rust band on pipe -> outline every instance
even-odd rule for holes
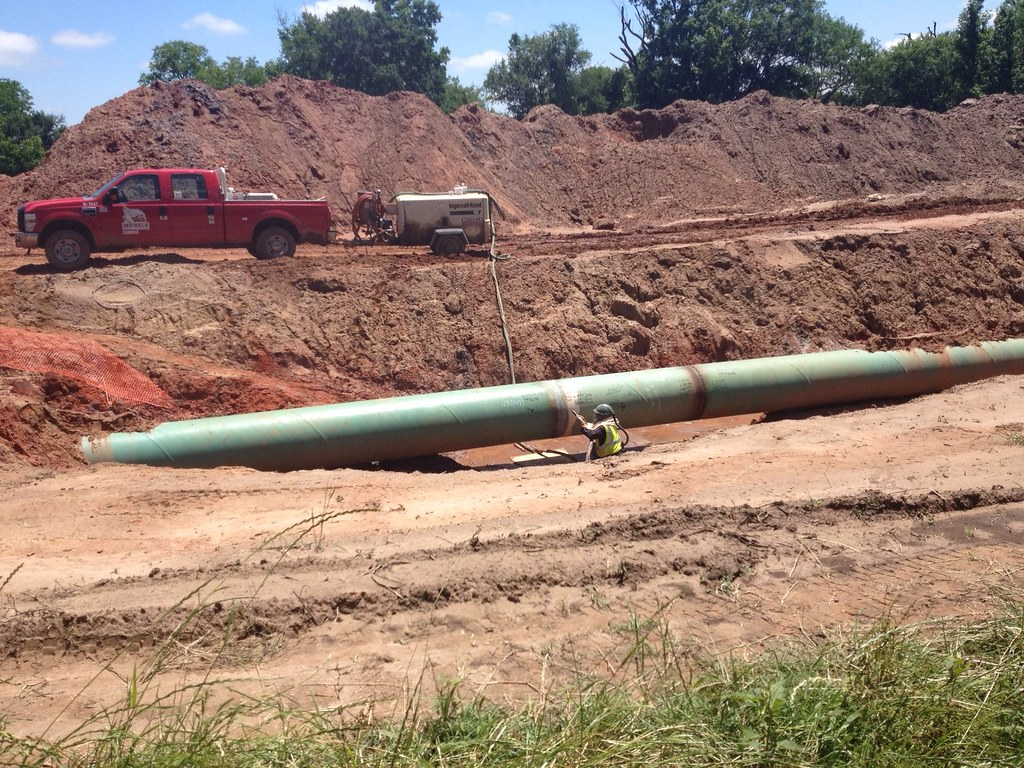
[[[520,384],[164,423],[145,433],[116,433],[100,438],[82,437],[82,448],[88,463],[115,462],[184,467],[244,466],[274,471],[339,467],[577,434],[573,409],[588,417],[596,403],[610,403],[626,428],[751,413],[771,412],[932,393],[957,385],[999,375],[1024,373],[1024,339],[946,348],[938,354],[917,350],[885,352],[837,351],[706,364]]]

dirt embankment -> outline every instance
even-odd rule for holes
[[[305,249],[297,259],[268,264],[249,259],[203,261],[161,255],[99,259],[97,267],[65,276],[30,266],[0,275],[5,304],[0,310],[0,324],[89,335],[150,376],[172,399],[170,410],[135,405],[126,413],[111,412],[101,393],[84,385],[6,374],[8,381],[23,381],[22,393],[1,403],[0,443],[25,459],[48,464],[71,433],[149,428],[153,421],[502,384],[510,380],[498,308],[486,260],[470,256],[454,263],[416,253]],[[940,217],[905,231],[869,232],[852,229],[785,234],[773,232],[714,242],[637,247],[612,254],[590,238],[550,254],[515,253],[499,267],[503,307],[514,348],[517,380],[524,381],[844,348],[931,348],[1018,336],[1024,331],[1024,234],[1014,213],[995,213],[967,229],[949,225],[956,217]],[[74,461],[74,448],[59,463]]]

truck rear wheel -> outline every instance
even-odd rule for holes
[[[83,268],[90,259],[91,251],[87,238],[79,232],[72,230],[60,230],[55,232],[47,238],[45,248],[46,259],[57,270],[67,272]]]
[[[294,256],[296,245],[296,239],[289,230],[281,227],[268,227],[259,233],[255,238],[251,252],[258,259],[262,260]]]

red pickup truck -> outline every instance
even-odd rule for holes
[[[132,170],[114,177],[94,193],[81,197],[30,202],[18,208],[15,245],[29,249],[43,246],[48,262],[59,271],[71,271],[85,266],[93,252],[121,252],[129,248],[162,247],[245,247],[255,258],[266,259],[293,255],[297,242],[329,243],[335,240],[331,211],[326,200],[306,201],[280,200],[272,193],[241,193],[228,186],[224,169],[210,170],[169,168]]]

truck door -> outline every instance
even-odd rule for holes
[[[222,210],[219,199],[212,199],[207,184],[207,174],[182,172],[170,174],[170,189],[171,199],[167,207],[167,245],[176,246],[209,246],[223,244],[224,237],[223,233]]]
[[[162,245],[166,235],[166,221],[161,218],[164,206],[160,196],[159,176],[153,172],[124,175],[116,184],[116,197],[112,196],[107,203],[97,208],[97,220],[98,240],[114,248],[148,247],[152,245]]]

